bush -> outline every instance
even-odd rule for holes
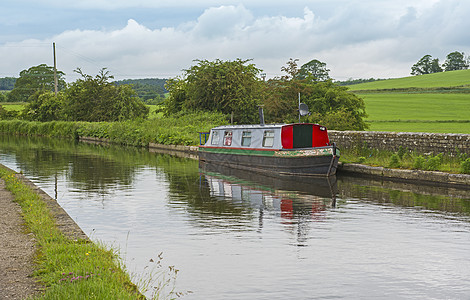
[[[459,153],[458,155],[459,161],[463,162],[469,158],[467,153]]]
[[[402,147],[404,146],[400,146],[398,150],[397,154],[400,159],[403,159],[404,154],[409,151],[407,150],[409,149]]]
[[[398,154],[392,154],[391,158],[390,159],[389,167],[392,168],[399,168],[400,166],[400,159]]]
[[[439,155],[429,158],[426,164],[426,170],[429,170],[434,171],[439,170],[440,167],[442,163],[442,159],[443,155],[441,152]]]
[[[63,111],[64,107],[64,97],[62,93],[60,93],[56,96],[53,92],[47,91],[38,91],[29,98],[30,102],[24,109],[22,113],[22,117],[27,120],[45,122],[64,119],[64,115]]]
[[[461,165],[460,172],[464,174],[470,174],[470,158],[467,158],[466,160],[461,163]]]
[[[342,131],[347,130],[364,130],[368,125],[361,126],[357,126],[358,121],[357,117],[353,112],[344,110],[345,109],[339,109],[341,110],[327,112],[323,115],[319,113],[312,113],[311,117],[308,118],[308,122],[309,121],[320,124],[326,127],[331,130],[338,130]]]
[[[421,155],[419,155],[415,160],[413,166],[414,169],[424,169],[426,163],[426,159]]]
[[[71,121],[101,122],[104,121],[111,122],[142,118],[147,118],[149,110],[136,96],[135,92],[130,86],[126,85],[116,86],[109,80],[113,78],[106,69],[102,69],[99,74],[94,77],[84,74],[79,68],[75,71],[83,76],[69,86],[65,91],[65,100],[64,113],[67,119]]]

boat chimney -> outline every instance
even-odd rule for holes
[[[260,125],[264,126],[265,124],[264,120],[264,116],[263,105],[259,105],[258,108],[259,106],[259,111]]]

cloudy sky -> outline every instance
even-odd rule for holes
[[[72,71],[79,67],[87,74],[96,75],[99,69],[106,66],[117,79],[158,77],[165,78],[181,75],[183,70],[194,64],[195,59],[221,60],[249,59],[270,77],[282,75],[281,68],[291,58],[298,58],[301,65],[315,58],[326,63],[332,77],[337,80],[352,78],[387,78],[408,76],[412,65],[428,53],[443,63],[447,54],[454,51],[470,53],[470,1],[464,0],[259,0],[77,0],[73,1],[53,0],[0,0],[0,77],[17,76],[21,70],[44,63],[53,66],[52,43],[56,43],[58,69],[65,72],[67,81],[74,81],[78,76]]]

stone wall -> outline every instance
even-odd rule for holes
[[[362,146],[366,146],[372,148],[384,150],[397,151],[400,146],[419,153],[431,153],[435,154],[440,153],[451,155],[458,153],[466,153],[470,155],[470,134],[448,134],[426,133],[394,132],[351,131],[337,131],[331,130],[328,131],[331,142],[335,142],[340,149]]]

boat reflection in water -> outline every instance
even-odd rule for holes
[[[236,169],[229,168],[224,166],[201,162],[200,164],[201,182],[201,187],[207,187],[211,196],[218,200],[227,200],[239,205],[249,206],[254,209],[258,209],[260,214],[260,222],[262,222],[264,212],[279,212],[284,222],[290,220],[298,222],[300,227],[303,219],[308,220],[322,217],[324,211],[329,208],[334,208],[336,205],[336,195],[337,191],[336,176],[324,177],[288,177],[284,176],[280,177],[268,176]]]

